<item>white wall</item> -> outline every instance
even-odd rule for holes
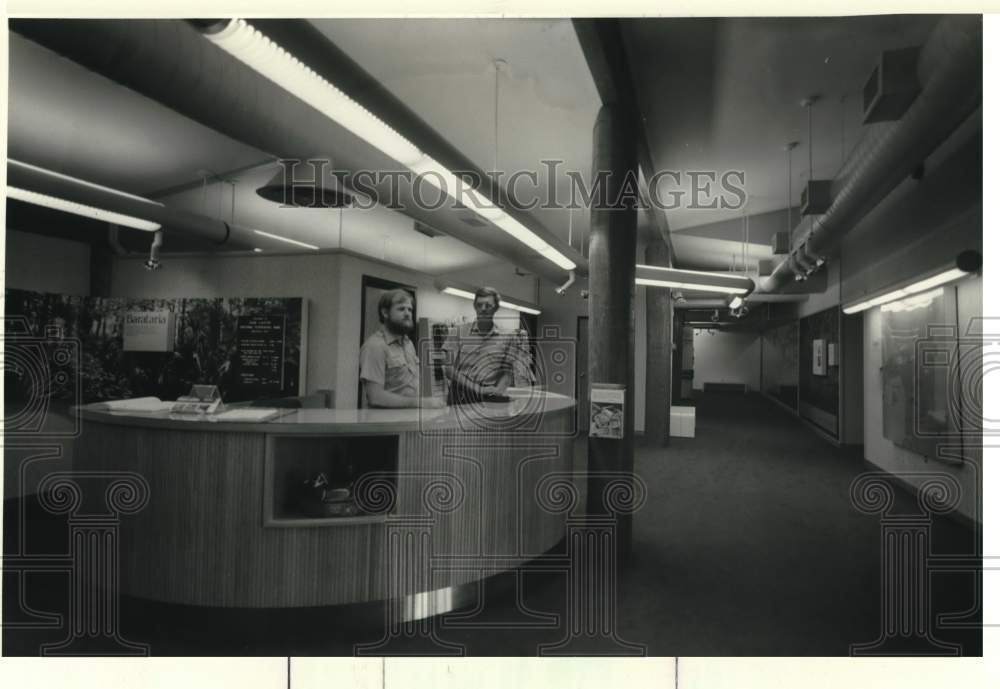
[[[5,286],[9,288],[83,296],[89,295],[90,286],[90,259],[91,249],[90,244],[49,237],[29,232],[7,230],[5,237]]]
[[[883,436],[883,416],[881,368],[882,362],[881,337],[882,330],[881,311],[876,307],[864,312],[864,452],[867,460],[881,469],[899,476],[904,481],[917,488],[923,482],[919,476],[906,476],[908,472],[939,472],[951,475],[961,485],[962,495],[958,510],[963,516],[976,519],[976,496],[980,493],[981,478],[975,465],[958,467],[934,460],[897,445]],[[960,334],[966,333],[971,318],[982,315],[982,279],[974,278],[959,283],[959,311],[958,318]],[[981,450],[969,454],[982,467]]]
[[[539,284],[539,301],[542,314],[539,319],[540,328],[551,327],[557,328],[561,338],[576,340],[578,317],[588,317],[588,301],[580,296],[581,291],[589,288],[588,281],[584,279],[576,281],[564,296],[555,295],[555,285],[544,282]],[[635,371],[634,380],[635,410],[634,429],[641,434],[645,429],[646,381],[646,289],[639,287],[634,293]],[[571,375],[566,376],[562,383],[550,382],[548,387],[551,391],[575,397],[578,377],[575,364],[576,358],[572,357]]]
[[[739,332],[711,331],[704,329],[694,329],[694,373],[693,388],[699,390],[703,389],[705,382],[714,383],[739,383],[746,384],[748,390],[759,390],[761,345],[759,336],[755,333]]]
[[[337,407],[350,408],[357,406],[360,343],[361,337],[361,284],[363,274],[417,287],[417,304],[418,316],[437,321],[472,321],[475,316],[473,305],[469,300],[441,293],[434,285],[434,277],[343,254],[341,258],[338,284],[336,377],[335,398]],[[512,329],[519,324],[519,313],[508,309],[500,309],[494,317],[501,328]],[[502,293],[507,292],[513,294],[510,284],[501,284],[495,274],[492,286]]]
[[[470,301],[440,293],[434,286],[434,277],[341,253],[313,253],[278,256],[204,256],[180,258],[166,257],[160,270],[151,273],[142,266],[143,258],[116,258],[113,265],[111,296],[132,297],[302,297],[308,300],[308,334],[306,364],[306,394],[321,389],[334,389],[336,407],[351,408],[357,405],[358,361],[360,346],[362,275],[369,275],[417,287],[418,316],[434,320],[473,319],[474,312]],[[502,308],[497,314],[498,321],[507,328],[518,322],[516,312]],[[502,292],[511,285],[494,284]]]

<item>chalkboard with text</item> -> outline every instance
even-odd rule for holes
[[[237,319],[237,346],[240,368],[240,385],[242,393],[255,397],[262,396],[285,389],[284,370],[286,335],[284,314],[258,314]]]

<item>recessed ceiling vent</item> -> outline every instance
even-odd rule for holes
[[[414,230],[417,232],[429,238],[434,238],[445,234],[419,221],[414,220]]]

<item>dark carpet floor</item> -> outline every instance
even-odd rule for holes
[[[724,655],[849,655],[852,645],[879,641],[883,634],[880,575],[881,519],[853,509],[848,490],[855,476],[870,469],[856,452],[832,446],[787,413],[758,395],[714,394],[697,400],[697,438],[674,438],[668,449],[636,444],[636,474],[647,486],[647,502],[635,517],[633,555],[617,577],[617,606],[607,606],[614,625],[596,638],[571,638],[561,652],[687,656]],[[121,605],[121,638],[148,644],[152,655],[345,655],[385,637],[384,624],[358,628],[328,609],[280,611],[224,611],[163,605],[125,599]],[[518,603],[512,575],[498,576],[487,585],[488,603],[476,627],[447,615],[409,629],[415,635],[395,637],[371,652],[393,654],[535,655],[542,651],[557,652],[567,635],[567,578],[563,573],[526,573],[523,595]],[[982,655],[978,614],[972,614],[963,626],[949,625],[939,615],[976,609],[976,573],[931,572],[930,601],[916,611],[929,622],[926,634],[890,635],[875,652],[920,654],[949,644],[963,655]],[[38,655],[43,645],[66,638],[65,626],[39,627],[37,614],[67,612],[67,575],[59,572],[14,577],[8,568],[4,581],[4,655]],[[5,506],[4,553],[20,552],[22,540],[31,552],[67,553],[67,525],[29,502],[9,501]],[[954,520],[935,516],[931,528],[931,554],[976,554],[977,534]],[[915,499],[897,489],[894,513],[919,513]],[[577,442],[578,465],[584,466],[586,443]]]

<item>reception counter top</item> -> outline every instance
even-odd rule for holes
[[[251,608],[372,604],[397,606],[397,617],[408,619],[435,614],[455,607],[484,578],[546,554],[564,539],[569,507],[547,504],[553,479],[572,482],[575,400],[556,394],[528,390],[506,402],[436,409],[290,410],[266,422],[228,423],[167,413],[133,413],[81,406],[82,431],[74,451],[74,469],[87,480],[103,477],[110,483],[126,481],[132,485],[129,511],[120,515],[121,591],[135,597],[187,605]],[[350,489],[355,508],[348,515],[315,517],[302,503],[303,485],[322,473]]]
[[[490,431],[497,427],[508,427],[511,421],[529,416],[556,412],[575,407],[574,399],[555,393],[536,390],[513,394],[509,402],[446,407],[441,409],[282,409],[277,417],[263,422],[229,422],[217,420],[213,415],[180,414],[167,412],[145,413],[102,409],[100,404],[77,407],[82,419],[108,424],[128,426],[228,432],[287,433],[388,433],[423,430],[430,432],[460,429],[469,432]]]

